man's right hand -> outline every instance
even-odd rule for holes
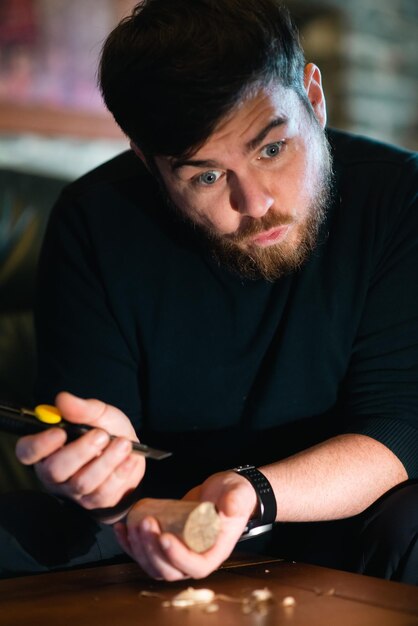
[[[36,473],[47,489],[55,493],[72,499],[87,509],[114,507],[139,484],[145,472],[145,457],[132,452],[132,446],[128,440],[138,440],[132,425],[128,418],[116,408],[94,399],[84,400],[66,392],[62,392],[56,396],[56,406],[65,419],[71,422],[85,424],[94,428],[78,439],[66,445],[66,432],[58,428],[51,428],[41,433],[20,438],[16,447],[16,455],[22,464],[35,466]],[[111,441],[107,432],[118,437]]]

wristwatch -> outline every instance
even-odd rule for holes
[[[271,530],[276,519],[277,507],[274,493],[270,483],[267,479],[255,466],[249,465],[237,466],[231,470],[246,478],[252,485],[255,489],[258,501],[258,513],[256,517],[249,520],[245,529],[239,541],[242,541],[267,532]]]

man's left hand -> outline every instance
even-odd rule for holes
[[[140,500],[134,506],[136,514],[133,521],[128,520],[126,524],[120,523],[114,525],[115,533],[121,546],[141,567],[150,577],[172,581],[193,578],[198,579],[206,577],[221,565],[224,560],[228,558],[245,528],[257,505],[257,499],[255,491],[249,482],[243,477],[231,471],[213,474],[203,483],[186,494],[184,500],[209,501],[215,504],[221,520],[221,530],[214,546],[205,552],[200,554],[188,549],[182,541],[171,533],[162,533],[158,521],[158,511],[165,506],[170,506],[170,501],[149,499]]]

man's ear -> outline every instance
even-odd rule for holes
[[[143,153],[137,145],[132,141],[130,141],[130,146],[132,150],[133,150],[135,154],[142,162],[147,169],[150,170],[146,159]]]
[[[325,97],[323,92],[321,74],[319,69],[314,63],[310,63],[305,66],[304,75],[304,84],[307,95],[313,109],[315,115],[323,129],[325,127],[327,118]]]

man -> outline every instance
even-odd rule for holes
[[[417,582],[418,393],[418,214],[414,205],[416,160],[411,153],[326,129],[326,110],[319,69],[305,62],[293,27],[276,0],[177,0],[147,0],[114,30],[104,46],[100,75],[105,102],[131,141],[132,149],[67,188],[52,214],[41,263],[38,316],[39,352],[38,399],[55,402],[66,419],[96,427],[78,441],[65,445],[65,434],[60,429],[21,439],[16,452],[23,463],[34,464],[42,481],[58,498],[60,511],[78,511],[77,533],[66,530],[67,557],[42,562],[46,568],[93,560],[92,545],[108,558],[118,553],[109,528],[95,524],[92,515],[113,524],[120,545],[150,576],[172,580],[206,576],[228,557],[247,526],[259,529],[277,521],[261,549],[279,555],[408,582]],[[216,503],[223,527],[215,547],[203,554],[194,554],[169,533],[161,534],[156,516],[165,498],[183,497]],[[146,464],[130,450],[137,431],[144,442],[174,451],[173,459]],[[141,521],[126,523],[125,513],[133,503]],[[24,551],[33,564],[33,550],[27,540]],[[259,469],[233,470],[247,462]],[[120,436],[111,441],[105,431]]]

